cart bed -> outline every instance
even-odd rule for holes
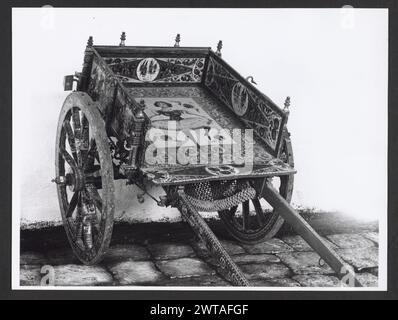
[[[120,142],[132,146],[129,159],[124,167],[134,169],[138,166],[154,183],[165,184],[180,184],[196,181],[289,175],[296,172],[292,167],[279,158],[287,116],[278,106],[245,79],[223,60],[208,48],[127,47],[95,46],[88,90],[91,97],[96,101],[107,123],[108,131]],[[201,149],[198,157],[207,156],[207,161],[189,161],[185,164],[178,161],[170,161],[169,154],[176,159],[177,152],[170,153],[170,143],[175,143],[176,150],[180,148],[182,140],[175,139],[168,133],[157,133],[167,147],[154,148],[153,156],[162,148],[167,152],[167,162],[147,161],[147,146],[155,143],[156,139],[150,140],[143,136],[145,123],[134,115],[142,110],[150,127],[166,131],[170,123],[179,126],[173,131],[179,134],[199,129],[253,129],[253,158],[248,162],[243,150],[241,161],[213,162],[211,157],[218,154],[209,147],[204,154]],[[200,147],[205,145],[197,139],[190,139]],[[215,142],[219,137],[210,135],[210,140]],[[228,145],[235,145],[235,136]]]
[[[192,86],[149,86],[129,87],[127,91],[135,98],[138,103],[145,101],[146,105],[154,101],[168,101],[176,103],[184,103],[187,99],[191,99],[195,102],[195,106],[199,106],[214,122],[212,126],[218,126],[222,128],[245,128],[245,124],[230,110],[224,107],[222,102],[216,99],[210,91],[199,84]],[[149,165],[144,161],[142,168],[143,172],[152,176],[153,182],[159,184],[178,184],[190,182],[214,180],[219,179],[220,175],[215,175],[208,172],[205,165],[183,165],[179,164],[175,165],[168,164],[162,165]],[[231,165],[234,171],[229,175],[224,175],[223,178],[228,179],[233,179],[247,177],[283,175],[295,173],[294,169],[279,159],[275,158],[268,152],[259,138],[254,136],[253,157],[253,168]],[[150,110],[146,112],[150,115]]]

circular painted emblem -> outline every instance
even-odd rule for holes
[[[146,58],[142,60],[141,60],[137,68],[137,78],[142,81],[147,82],[154,81],[157,77],[159,74],[160,70],[160,66],[156,59],[152,58]]]
[[[241,116],[245,114],[247,110],[248,106],[248,92],[245,86],[244,86],[240,83],[236,83],[233,87],[232,89],[231,100],[233,108],[235,112],[238,116]]]

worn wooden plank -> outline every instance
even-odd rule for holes
[[[174,56],[197,56],[206,57],[209,53],[211,47],[172,47],[150,46],[122,46],[124,47],[116,46],[93,46],[102,57],[116,56],[123,57],[121,56],[134,57],[140,55],[158,57],[166,54],[171,57]]]

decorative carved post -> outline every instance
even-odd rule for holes
[[[289,108],[291,103],[290,97],[288,95],[287,98],[285,100],[284,104],[284,108],[283,110],[287,116],[288,116],[290,112]]]
[[[180,34],[177,34],[175,40],[174,48],[175,47],[180,47],[180,41],[181,39]]]
[[[92,47],[93,45],[93,37],[91,36],[89,36],[89,38],[87,42],[87,47]]]
[[[93,53],[92,49],[93,45],[93,38],[94,37],[90,36],[87,42],[86,49],[85,49],[83,65],[82,72],[80,76],[80,77],[77,88],[78,91],[86,91],[88,86],[88,80],[90,76],[91,67],[93,58]]]
[[[119,45],[120,46],[125,46],[126,37],[126,33],[124,32],[122,32],[120,39],[121,41]]]
[[[216,50],[215,54],[220,57],[222,56],[221,52],[222,46],[223,45],[221,39],[218,43],[217,48],[217,52]]]

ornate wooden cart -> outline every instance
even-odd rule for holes
[[[148,184],[163,187],[164,195],[159,198],[151,197],[157,205],[177,207],[183,218],[217,258],[232,282],[237,285],[248,285],[247,281],[200,215],[202,211],[217,212],[232,236],[244,243],[256,243],[274,236],[285,220],[310,244],[341,278],[347,277],[356,285],[360,285],[352,271],[296,212],[290,206],[295,171],[290,136],[286,127],[290,102],[288,97],[283,110],[256,88],[252,77],[245,79],[221,58],[221,40],[215,53],[210,48],[192,47],[181,47],[179,34],[173,47],[139,47],[125,46],[125,35],[123,32],[119,46],[94,46],[91,36],[86,47],[82,72],[65,78],[65,90],[73,90],[75,80],[77,87],[65,100],[59,118],[56,140],[56,182],[61,212],[67,236],[77,257],[85,264],[97,264],[105,254],[111,239],[115,206],[114,181],[120,179],[137,186],[148,194]]]

